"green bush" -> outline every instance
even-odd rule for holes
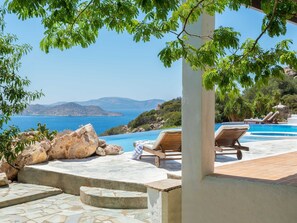
[[[181,124],[181,112],[173,112],[169,113],[165,115],[164,116],[165,124],[164,122],[164,127],[170,127],[181,126],[182,122]]]
[[[123,133],[124,125],[122,125],[120,126],[114,127],[105,131],[106,132],[101,133],[100,136],[104,136],[113,135],[121,134]]]
[[[297,113],[297,94],[293,95],[287,95],[283,96],[281,100],[283,104],[288,106],[289,108],[290,113],[292,114]]]
[[[155,122],[157,119],[156,110],[150,110],[152,111],[145,112],[141,114],[135,119],[128,123],[128,127],[131,128],[136,128],[142,126],[142,125]]]

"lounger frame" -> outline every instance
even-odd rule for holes
[[[180,160],[181,158],[182,152],[181,135],[181,131],[179,130],[174,131],[170,130],[166,131],[166,130],[160,133],[157,139],[153,145],[151,146],[145,145],[143,146],[143,150],[148,153],[151,153],[148,155],[141,155],[140,159],[143,157],[152,156],[156,157],[155,158],[155,165],[160,168],[160,164],[161,160]]]

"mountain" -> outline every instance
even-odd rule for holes
[[[164,103],[164,100],[159,99],[155,99],[140,101],[127,98],[115,97],[106,97],[102,98],[80,102],[75,102],[78,104],[86,106],[87,105],[92,105],[99,106],[104,109],[107,110],[123,110],[127,109],[132,110],[138,110],[136,109],[143,110],[149,110],[154,109],[160,104]]]
[[[42,105],[36,104],[38,105],[31,105],[26,109],[22,112],[22,115],[36,115],[55,116],[118,116],[123,115],[120,113],[104,111],[101,107],[97,106],[89,105],[91,106],[83,106],[73,102],[69,103],[61,104],[52,106]]]

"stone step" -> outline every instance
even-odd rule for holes
[[[86,187],[82,186],[84,187],[80,187],[80,198],[82,202],[88,205],[104,208],[119,209],[147,209],[147,193],[130,191],[116,190],[102,188],[92,187]]]
[[[133,191],[146,192],[147,190],[146,186],[143,185],[145,184],[137,183],[120,181],[116,181],[111,179],[105,179],[86,177],[88,176],[70,174],[66,172],[60,172],[60,169],[53,169],[51,170],[43,169],[41,165],[38,169],[34,165],[30,166],[25,166],[18,174],[18,181],[24,183],[43,185],[59,188],[64,192],[69,194],[76,195],[80,195],[80,187],[83,186],[96,187],[112,189],[120,190]]]

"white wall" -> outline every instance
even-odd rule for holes
[[[183,222],[208,223],[297,223],[297,187],[281,185],[276,185],[260,182],[254,182],[228,178],[220,178],[208,176],[200,183],[195,193],[199,197],[194,204],[196,208],[195,212],[197,217],[195,221],[188,219]]]

